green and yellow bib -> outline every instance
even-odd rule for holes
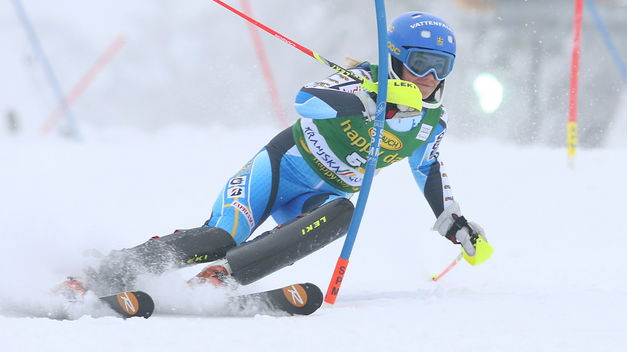
[[[349,116],[329,119],[314,119],[302,118],[294,124],[292,130],[295,142],[299,151],[307,162],[319,176],[335,187],[345,192],[355,192],[359,191],[365,171],[365,167],[374,129],[374,121],[365,121],[363,116]],[[381,145],[377,166],[377,170],[386,167],[409,156],[426,142],[433,133],[443,113],[442,108],[427,110],[419,125],[405,132],[393,131],[386,122],[382,136]]]

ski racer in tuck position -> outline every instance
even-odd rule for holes
[[[92,289],[104,293],[131,289],[137,275],[144,272],[160,273],[173,268],[200,263],[210,263],[189,283],[198,284],[209,282],[218,285],[230,280],[240,284],[249,284],[310,254],[345,234],[354,209],[349,198],[360,189],[369,150],[376,107],[376,94],[365,91],[360,83],[338,72],[322,81],[306,84],[296,96],[295,108],[302,117],[291,126],[277,135],[229,179],[215,202],[211,216],[202,227],[182,231],[150,240],[136,247],[114,251],[104,258],[99,266],[87,270],[85,285]],[[433,229],[452,242],[461,245],[466,259],[474,265],[486,260],[488,255],[477,252],[477,242],[486,241],[484,230],[475,223],[466,220],[453,196],[437,150],[447,128],[447,116],[442,103],[445,81],[453,69],[456,52],[456,39],[449,25],[434,15],[418,12],[410,12],[397,17],[388,29],[388,42],[390,66],[389,77],[408,81],[417,85],[423,97],[421,111],[405,106],[388,103],[377,170],[407,158],[411,172],[436,217]],[[377,78],[378,66],[364,62],[351,67],[352,72],[373,81]],[[271,215],[279,226],[247,242],[251,235]]]

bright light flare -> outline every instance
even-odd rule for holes
[[[490,114],[498,110],[502,102],[503,96],[503,86],[494,75],[487,73],[480,73],[475,79],[473,83],[473,87],[478,98],[481,107],[484,112]]]

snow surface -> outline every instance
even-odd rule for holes
[[[502,140],[513,135],[494,127],[505,125],[507,130],[527,121],[526,105],[511,114],[470,126],[468,116],[451,115],[450,132],[441,147],[454,192],[468,218],[482,224],[496,250],[491,260],[476,268],[462,262],[439,283],[430,282],[430,276],[443,270],[460,250],[429,229],[435,220],[403,161],[378,174],[337,304],[307,317],[215,317],[224,294],[211,288],[190,291],[183,282],[197,271],[195,267],[144,280],[143,285],[157,300],[157,313],[148,320],[101,317],[105,312],[76,306],[69,314],[77,318],[87,311],[95,314],[72,321],[43,318],[61,313],[64,303],[49,290],[88,263],[90,250],[102,252],[132,246],[175,229],[200,226],[206,219],[222,184],[277,132],[266,94],[243,21],[204,0],[189,0],[183,8],[176,0],[87,2],[23,0],[66,93],[116,36],[124,34],[127,44],[73,107],[80,124],[82,142],[71,142],[53,134],[43,137],[37,132],[57,104],[9,1],[0,2],[0,73],[0,107],[3,117],[0,133],[0,351],[308,351],[335,350],[355,351],[625,351],[627,343],[627,270],[622,257],[627,249],[624,199],[627,195],[627,149],[579,150],[574,169],[568,166],[564,149],[513,146],[490,140],[461,140],[460,136],[493,129]],[[362,36],[373,32],[372,5],[320,1],[308,4],[307,15],[295,20],[284,14],[302,11],[301,3],[269,0],[254,7],[257,18],[340,64],[342,55],[371,59],[376,47],[363,45]],[[281,97],[287,107],[302,84],[329,74],[330,70],[266,35],[265,42],[274,67]],[[326,291],[343,239],[297,263],[242,290],[262,290],[309,280]],[[449,83],[449,108],[472,112],[476,104],[462,78],[479,55],[459,55],[470,59]],[[449,2],[420,2],[421,9],[444,14],[459,26],[467,15]],[[15,108],[22,131],[15,136],[5,131],[4,113]],[[610,145],[625,146],[624,124],[614,129]],[[407,11],[407,3],[389,1],[388,15]],[[478,32],[460,31],[460,43],[472,43]],[[561,70],[564,61],[555,55],[556,64],[543,70],[552,74]],[[174,309],[180,313],[207,313],[203,316],[165,315]],[[492,54],[491,45],[499,41],[482,40],[482,48]],[[562,91],[548,97],[566,103]],[[269,220],[257,233],[276,225]],[[343,23],[361,23],[344,31]],[[602,74],[605,83],[617,73]],[[237,38],[225,43],[225,32]],[[464,99],[451,99],[457,90]],[[196,125],[173,125],[182,120]]]
[[[467,217],[483,225],[496,250],[492,259],[476,268],[462,262],[439,283],[429,282],[429,276],[443,270],[459,250],[430,229],[434,218],[403,161],[378,174],[338,301],[333,308],[323,308],[308,317],[247,317],[175,316],[162,313],[176,307],[183,313],[198,309],[211,313],[223,295],[214,289],[190,291],[183,282],[198,269],[186,269],[144,282],[155,298],[159,309],[150,320],[84,316],[75,321],[34,318],[59,309],[60,301],[49,294],[49,289],[85,264],[84,250],[95,249],[102,252],[138,244],[153,235],[202,224],[223,182],[277,132],[269,128],[241,129],[202,128],[181,126],[150,134],[133,130],[84,130],[84,142],[78,143],[52,137],[2,135],[0,142],[0,351],[272,351],[292,350],[395,351],[624,351],[627,340],[627,272],[623,256],[627,250],[624,200],[627,193],[627,149],[580,150],[573,168],[568,167],[564,150],[535,147],[523,148],[488,140],[470,141],[448,138],[441,147],[455,194]],[[342,239],[298,263],[244,289],[253,291],[309,280],[325,290],[343,243]],[[275,226],[269,220],[261,230]]]

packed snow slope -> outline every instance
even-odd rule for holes
[[[51,137],[1,135],[0,153],[0,351],[323,351],[624,351],[627,343],[627,268],[623,263],[627,248],[624,200],[627,193],[627,149],[580,150],[573,169],[567,165],[565,150],[507,145],[487,140],[471,141],[447,138],[441,148],[453,190],[467,217],[483,225],[495,250],[492,260],[474,268],[463,261],[439,283],[429,282],[429,276],[442,270],[460,250],[430,229],[435,219],[415,184],[405,161],[384,170],[377,176],[337,304],[306,317],[216,317],[211,314],[222,294],[211,288],[192,292],[183,283],[197,268],[186,269],[144,282],[144,288],[155,296],[159,308],[149,320],[85,316],[73,321],[44,318],[59,308],[59,301],[49,294],[50,288],[86,264],[85,250],[107,251],[139,244],[154,235],[165,235],[175,229],[199,226],[208,218],[212,203],[226,179],[235,172],[277,131],[257,126],[252,129],[177,127],[150,134],[131,130],[85,130],[82,143]],[[307,258],[248,287],[247,291],[273,288],[287,283],[310,281],[325,290],[343,243],[342,239]],[[205,312],[206,316],[167,315],[163,313],[174,308],[181,312]],[[269,220],[261,230],[275,226]]]

